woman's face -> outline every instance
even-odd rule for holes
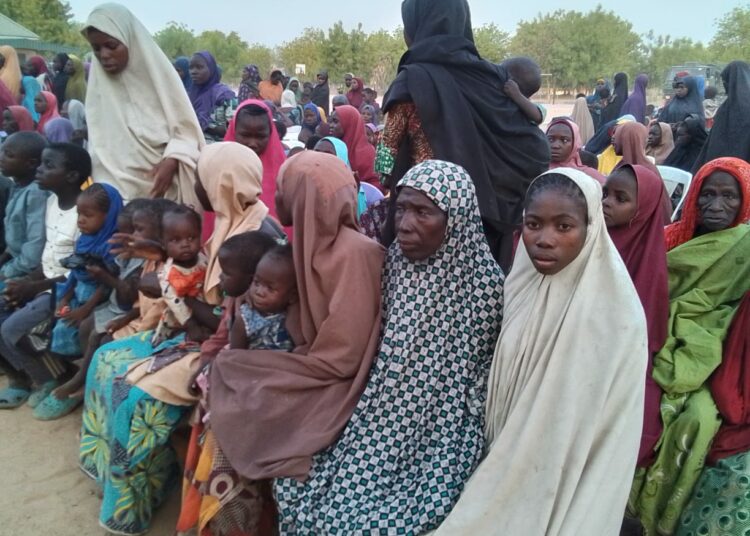
[[[373,116],[372,118],[372,113],[368,110],[367,109],[362,111],[361,115],[362,115],[363,122],[366,124],[370,123],[374,123]]]
[[[647,146],[655,147],[661,144],[662,135],[660,126],[657,124],[653,124],[649,129],[647,141]]]
[[[729,228],[735,221],[742,204],[742,194],[737,180],[727,172],[721,171],[714,171],[703,183],[699,194],[698,205],[702,230],[706,232],[720,231]]]
[[[197,54],[192,56],[189,66],[190,77],[195,85],[204,85],[209,81],[211,73],[208,65],[205,59]]]
[[[562,123],[558,123],[549,128],[547,133],[547,137],[550,147],[551,157],[551,161],[555,163],[563,162],[569,159],[573,149],[573,134],[570,127]]]
[[[289,83],[289,89],[294,92],[296,93],[299,89],[299,82],[296,80],[294,80]]]
[[[41,93],[40,93],[35,96],[34,101],[34,105],[35,111],[39,114],[43,114],[47,111],[48,105],[47,101]]]
[[[65,66],[64,64],[63,66],[62,60],[63,59],[58,56],[53,57],[52,66],[54,72],[59,72],[63,70]]]
[[[251,115],[247,113],[240,113],[236,120],[235,129],[235,141],[253,150],[258,156],[262,155],[268,145],[270,139],[271,131],[269,120],[267,115]]]
[[[345,85],[348,88],[353,89],[353,85],[352,87],[353,81],[353,77],[349,75],[346,75],[344,79]]]
[[[6,108],[3,112],[3,130],[9,135],[19,131],[19,127],[17,123],[13,117],[11,111]]]
[[[355,90],[355,91],[359,89],[359,84],[357,80],[356,79],[352,79],[351,82],[351,90]]]
[[[241,73],[241,80],[243,81],[247,81],[250,77],[250,72],[246,69],[243,68],[243,69]]]
[[[338,114],[334,111],[329,118],[330,134],[342,140],[344,136],[344,131],[342,123],[339,119]]]
[[[398,242],[405,257],[412,261],[419,261],[424,260],[435,254],[442,245],[445,240],[447,225],[447,215],[423,193],[410,187],[403,187],[399,192],[396,204],[395,222]]]
[[[675,91],[675,97],[681,99],[687,96],[689,90],[684,82],[676,82],[673,84],[673,88]]]
[[[612,175],[609,176],[603,189],[603,199],[602,204],[604,217],[607,227],[616,227],[629,224],[635,216],[637,212],[637,180],[633,173],[627,168],[615,171]]]
[[[87,31],[86,36],[91,46],[95,56],[106,73],[110,75],[115,75],[121,73],[127,66],[129,59],[129,52],[127,47],[119,40],[107,34],[92,28]]]
[[[66,64],[64,70],[65,74],[71,75],[75,74],[75,65],[72,60],[69,60]]]
[[[587,230],[586,212],[580,201],[552,189],[548,189],[537,192],[524,213],[523,232],[523,241],[532,263],[538,272],[544,275],[555,275],[564,269],[580,254],[585,242]]]

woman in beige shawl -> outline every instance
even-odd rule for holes
[[[467,535],[488,534],[546,536],[607,536],[619,534],[639,447],[642,422],[645,371],[648,357],[645,315],[628,273],[608,235],[602,213],[600,185],[578,170],[559,168],[538,177],[527,195],[524,235],[540,223],[528,222],[528,212],[543,192],[556,192],[565,175],[584,194],[589,215],[585,241],[579,255],[555,275],[543,275],[536,269],[524,242],[520,243],[513,267],[505,285],[505,316],[490,375],[485,437],[490,450],[468,483],[457,505],[436,533],[440,535]],[[539,259],[538,245],[534,259]]]
[[[673,133],[670,125],[666,123],[661,123],[657,121],[652,121],[649,127],[646,149],[646,155],[653,157],[657,165],[662,165],[675,148]]]
[[[82,33],[90,42],[97,60],[92,63],[88,85],[86,103],[90,153],[92,157],[94,180],[109,183],[117,187],[125,200],[147,196],[164,197],[199,208],[193,186],[198,155],[205,142],[202,132],[181,81],[172,65],[146,29],[127,8],[118,4],[102,4],[91,12]]]
[[[595,132],[594,125],[585,97],[580,97],[575,100],[573,111],[572,110],[571,119],[578,125],[581,137],[581,144],[584,145],[592,138]]]

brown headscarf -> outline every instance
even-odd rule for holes
[[[659,145],[647,147],[646,152],[647,156],[652,156],[655,160],[657,165],[662,165],[666,159],[674,149],[675,146],[673,133],[670,125],[666,123],[662,123],[657,121],[652,121],[648,128],[650,128],[655,124],[659,126],[661,133],[661,140]]]
[[[635,122],[629,122],[618,126],[615,132],[614,139],[614,145],[621,147],[622,160],[617,167],[627,164],[644,166],[658,175],[659,173],[655,165],[646,156],[645,150],[648,133],[648,129],[642,124]]]
[[[259,479],[278,477],[306,478],[311,464],[311,457],[334,442],[348,421],[368,379],[370,367],[377,348],[380,325],[381,277],[384,255],[383,248],[360,233],[356,223],[357,189],[351,171],[336,156],[305,151],[291,159],[280,169],[277,187],[284,206],[292,216],[294,228],[293,253],[299,297],[298,311],[291,311],[286,324],[298,345],[293,352],[250,350],[225,350],[218,355],[212,367],[210,393],[211,423],[216,437],[233,468],[246,478]]]

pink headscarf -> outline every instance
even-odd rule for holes
[[[262,191],[260,198],[269,209],[272,216],[276,218],[275,200],[276,186],[276,180],[279,170],[286,159],[286,155],[275,125],[271,109],[261,100],[249,99],[242,102],[237,109],[228,127],[224,141],[236,141],[235,131],[237,118],[244,107],[251,105],[259,107],[266,111],[270,125],[270,139],[263,153],[258,155],[263,165]]]
[[[547,129],[547,133],[554,126],[558,124],[566,125],[571,131],[573,148],[567,160],[562,162],[550,162],[550,169],[562,167],[577,169],[597,180],[602,185],[605,183],[606,177],[594,169],[585,165],[582,161],[580,155],[580,151],[583,146],[583,141],[580,134],[580,130],[577,124],[572,120],[565,117],[553,119]]]
[[[47,105],[47,109],[40,117],[37,127],[37,132],[43,135],[45,134],[44,128],[47,122],[55,118],[60,117],[58,109],[58,101],[56,97],[53,93],[46,91],[41,91],[40,94],[45,98]]]

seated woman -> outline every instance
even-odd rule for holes
[[[680,78],[675,78],[672,86],[674,90],[674,95],[660,111],[658,117],[658,121],[669,124],[674,128],[679,123],[685,121],[688,117],[692,117],[698,120],[701,126],[705,128],[705,113],[703,107],[703,99],[702,92],[699,91],[697,78],[693,76],[687,76]]]
[[[451,508],[482,454],[486,383],[494,343],[499,332],[502,313],[502,288],[504,277],[485,240],[472,181],[463,168],[445,161],[425,161],[408,172],[400,182],[396,217],[397,239],[389,248],[384,273],[383,327],[380,349],[365,390],[343,434],[331,448],[317,454],[304,483],[292,478],[277,479],[274,484],[282,533],[388,533],[419,534],[435,528]]]
[[[637,466],[648,466],[653,460],[653,451],[662,431],[660,412],[661,390],[652,377],[653,357],[663,346],[666,339],[669,310],[668,279],[664,230],[663,206],[668,197],[660,176],[647,168],[639,165],[624,164],[611,174],[604,187],[603,214],[611,238],[626,265],[642,304],[647,319],[649,357],[646,384],[643,431]]]
[[[331,114],[330,121],[331,135],[343,140],[347,147],[351,169],[357,173],[360,181],[371,185],[379,189],[383,189],[377,174],[374,169],[375,157],[375,148],[368,143],[365,127],[359,111],[351,105],[343,105],[336,108]]]
[[[750,218],[750,164],[735,158],[722,158],[710,162],[696,174],[685,202],[682,220],[666,228],[668,254],[670,313],[666,343],[654,359],[653,377],[664,392],[661,412],[664,428],[656,452],[656,460],[650,467],[637,472],[629,503],[629,512],[639,518],[648,534],[673,534],[678,526],[681,514],[692,494],[711,444],[721,423],[707,381],[722,360],[722,343],[740,300],[750,287],[750,264],[744,261],[750,254],[750,226],[745,224]]]
[[[676,126],[675,144],[673,150],[665,160],[662,165],[678,168],[691,173],[695,164],[698,159],[708,137],[708,133],[698,119],[691,117]]]
[[[104,488],[104,498],[99,521],[110,530],[126,534],[139,534],[148,528],[153,508],[158,505],[175,482],[178,469],[169,441],[170,434],[198,396],[188,391],[188,384],[198,364],[197,344],[178,346],[186,338],[182,334],[167,340],[160,348],[171,348],[171,358],[167,364],[152,367],[151,362],[158,364],[159,360],[150,359],[157,349],[151,344],[152,332],[148,331],[102,346],[95,354],[87,377],[83,426],[81,436],[80,464],[85,473],[100,481]],[[266,223],[268,209],[259,199],[262,172],[260,161],[252,151],[236,143],[216,143],[206,148],[199,162],[200,183],[196,185],[197,195],[216,216],[214,233],[206,245],[208,267],[202,284],[205,303],[195,298],[185,299],[185,303],[192,311],[191,321],[203,332],[214,332],[219,324],[216,307],[221,301],[218,253],[223,242],[229,237],[243,232],[261,229]],[[140,440],[139,444],[120,457],[125,448]],[[200,343],[203,335],[191,337],[194,343]],[[160,289],[150,289],[151,294],[160,295]],[[145,487],[137,488],[141,479],[145,479]],[[141,287],[149,286],[142,278]],[[155,257],[161,260],[161,251]],[[132,241],[126,236],[124,242]]]
[[[648,130],[643,124],[636,122],[628,122],[617,127],[612,142],[615,154],[622,157],[616,168],[623,164],[638,165],[645,167],[654,173],[659,174],[658,170],[655,165],[646,155],[645,151],[648,134]]]
[[[187,93],[207,142],[222,141],[227,131],[227,126],[230,118],[228,112],[231,107],[231,102],[235,97],[234,92],[227,86],[221,82],[221,72],[212,54],[206,50],[194,54],[190,61],[190,74],[193,84]]]
[[[666,123],[661,123],[657,121],[653,121],[649,127],[646,149],[646,155],[654,158],[656,165],[664,165],[665,161],[674,148],[674,136],[670,125]]]
[[[585,165],[581,160],[580,151],[583,145],[578,125],[570,119],[562,117],[551,120],[546,132],[551,154],[550,169],[562,167],[577,169],[592,177],[603,185],[606,178],[596,170]]]
[[[439,535],[618,535],[641,435],[644,380],[647,358],[646,323],[642,307],[623,262],[608,236],[601,206],[601,187],[580,171],[561,168],[543,174],[531,184],[526,197],[523,234],[505,289],[505,316],[490,373],[485,436],[488,452],[467,485],[454,510],[435,534]]]

